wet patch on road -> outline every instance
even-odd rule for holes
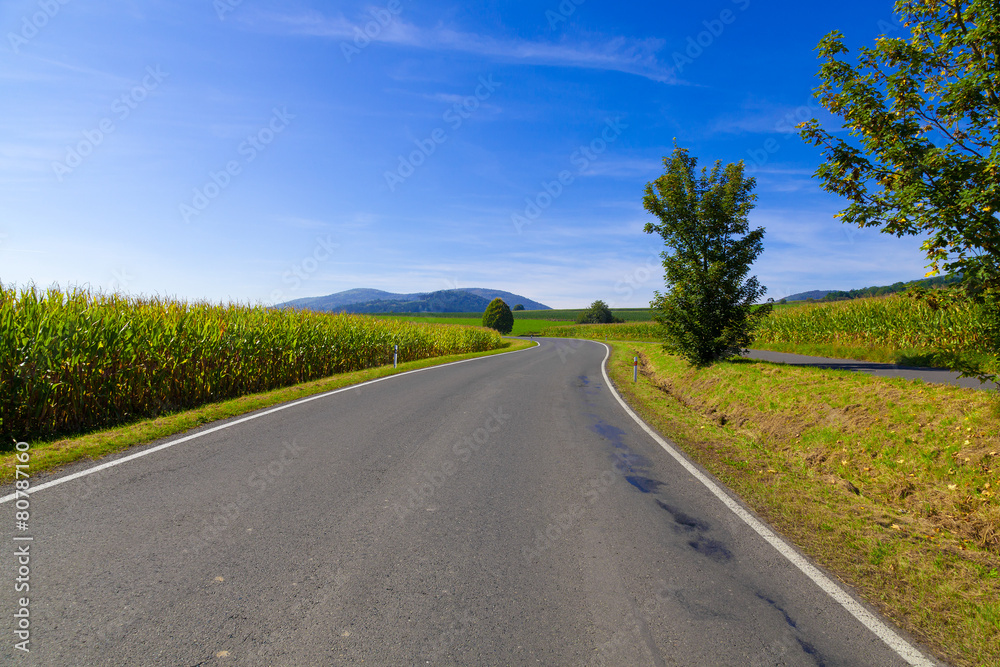
[[[816,648],[799,636],[798,635],[799,631],[796,621],[789,615],[787,611],[774,600],[758,591],[754,593],[759,599],[766,603],[781,614],[789,627],[795,634],[794,638],[800,649],[812,659],[818,667],[825,667],[826,663]]]
[[[610,443],[614,449],[612,453],[615,469],[632,487],[645,494],[657,494],[665,483],[649,475],[651,463],[647,458],[631,451],[624,441],[625,431],[598,418],[590,428],[594,432]],[[699,554],[717,562],[723,562],[732,558],[732,554],[723,542],[709,538],[703,534],[712,529],[708,523],[690,516],[682,511],[672,507],[659,498],[654,498],[659,507],[672,516],[675,530],[682,533],[690,532],[694,534],[687,541],[687,545]]]
[[[683,512],[668,505],[658,498],[656,502],[662,509],[671,515],[676,525],[674,530],[683,531],[690,531],[695,530],[706,531],[710,529],[710,524],[699,519],[691,517]]]
[[[657,480],[647,477],[632,475],[628,475],[624,478],[634,487],[644,493],[655,493],[663,483]]]

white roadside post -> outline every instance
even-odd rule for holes
[[[394,347],[394,359],[393,361],[394,369],[397,368],[398,354],[398,345],[397,343]]]
[[[637,356],[634,357],[633,374],[633,382],[637,382],[637,375],[638,365]]]

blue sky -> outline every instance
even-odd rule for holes
[[[820,157],[791,128],[814,115],[833,124],[812,98],[818,64],[814,48],[825,32],[840,29],[851,47],[871,43],[879,33],[899,34],[889,1],[849,0],[833,3],[737,0],[690,3],[581,1],[451,3],[392,0],[370,3],[245,0],[151,1],[13,0],[0,7],[0,281],[7,285],[88,285],[96,289],[191,299],[271,303],[365,286],[403,293],[475,286],[508,290],[556,307],[582,306],[600,298],[618,307],[644,306],[663,285],[659,237],[644,234],[643,187],[659,175],[675,138],[704,164],[745,160],[758,181],[759,200],[750,222],[766,227],[765,250],[753,269],[774,298],[809,289],[846,289],[918,278],[926,272],[919,242],[843,226],[832,217],[843,205],[811,178]]]

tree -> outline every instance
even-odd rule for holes
[[[578,316],[576,322],[580,324],[584,324],[588,323],[593,324],[618,323],[624,321],[615,317],[606,303],[602,300],[595,300],[589,308],[581,312]]]
[[[839,214],[843,221],[895,235],[928,235],[922,247],[929,261],[928,277],[943,271],[962,274],[966,292],[975,298],[1000,290],[1000,230],[996,213],[1000,208],[1000,17],[995,0],[897,0],[895,10],[910,35],[878,38],[874,48],[860,48],[856,66],[841,59],[849,52],[839,31],[827,34],[817,46],[822,61],[816,95],[830,112],[841,117],[853,140],[832,136],[814,119],[800,125],[802,138],[822,148],[825,161],[816,172],[826,190],[847,197],[851,204]]]
[[[492,328],[504,335],[508,334],[512,331],[514,320],[511,310],[505,302],[501,298],[497,297],[489,303],[484,313],[482,323],[484,327]]]
[[[512,311],[521,311],[525,310],[525,307],[521,304],[517,304],[513,307]]]
[[[697,160],[676,145],[672,157],[663,159],[665,173],[645,187],[644,208],[659,218],[660,223],[646,223],[644,232],[660,234],[668,248],[662,254],[667,290],[665,294],[656,291],[651,307],[658,312],[653,317],[663,327],[665,348],[684,357],[694,365],[705,365],[739,354],[748,346],[757,323],[771,312],[772,304],[754,305],[766,291],[755,277],[747,278],[751,264],[763,250],[764,228],[749,231],[748,214],[756,201],[754,177],[745,177],[743,161],[722,167],[718,160],[710,171],[704,168],[696,174]]]
[[[826,190],[847,197],[851,204],[838,215],[846,222],[896,235],[927,235],[924,245],[931,277],[943,271],[961,275],[964,294],[983,305],[983,321],[992,342],[987,352],[1000,360],[1000,185],[1000,17],[995,0],[897,0],[895,9],[910,35],[891,38],[880,36],[874,48],[860,48],[856,67],[841,59],[848,51],[839,32],[827,34],[817,48],[823,61],[819,72],[822,82],[815,93],[825,107],[842,118],[854,139],[852,144],[823,130],[815,119],[801,125],[804,140],[822,148],[825,160],[816,172]],[[954,369],[981,380],[999,380],[997,373],[965,359],[955,346],[942,349]],[[941,298],[941,308],[954,300]]]

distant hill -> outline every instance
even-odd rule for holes
[[[364,303],[379,300],[390,300],[399,301],[414,300],[424,295],[420,294],[398,294],[375,289],[359,288],[319,297],[309,297],[301,298],[279,304],[275,307],[289,307],[325,311],[334,310],[350,304]]]
[[[493,298],[500,297],[511,307],[520,304],[527,310],[549,310],[548,306],[519,295],[504,291],[480,288],[466,288],[425,293],[398,294],[372,289],[354,289],[325,296],[302,298],[279,304],[274,307],[357,313],[395,313],[418,312],[423,313],[446,312],[484,312],[488,304]]]
[[[410,300],[379,299],[358,304],[349,304],[341,307],[337,310],[352,313],[436,313],[459,312],[467,313],[484,312],[491,300],[460,290],[446,290],[426,294],[419,298]]]
[[[498,297],[504,300],[507,305],[512,308],[518,304],[523,305],[525,310],[547,310],[551,309],[550,307],[522,296],[501,290],[497,290],[480,288],[469,288],[463,290],[469,293],[482,297],[490,301]]]
[[[797,301],[811,299],[817,300],[821,299],[833,291],[831,290],[814,290],[795,294],[790,296],[784,297],[784,300],[789,301]]]
[[[811,299],[828,301],[843,300],[886,295],[905,291],[913,287],[933,288],[958,283],[961,279],[961,275],[947,275],[904,282],[899,282],[886,286],[875,286],[846,291],[834,290],[815,290],[796,294],[783,298],[787,301],[798,301]]]

